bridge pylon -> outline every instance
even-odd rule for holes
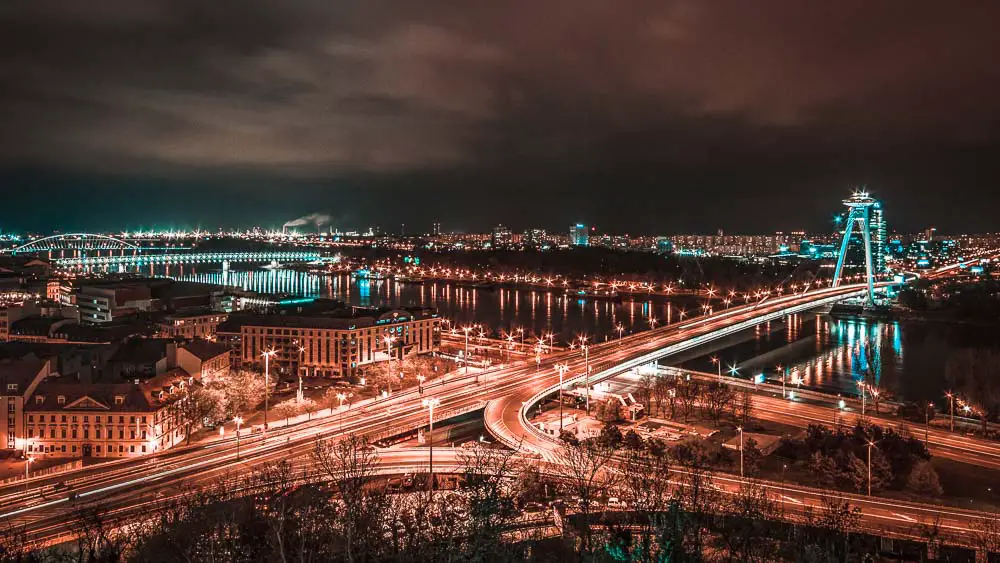
[[[856,225],[861,234],[864,248],[867,286],[868,286],[867,299],[868,306],[874,306],[874,279],[871,234],[871,209],[878,204],[866,191],[857,191],[849,198],[844,200],[844,204],[849,208],[849,212],[839,252],[833,280],[833,287],[839,286],[842,280],[842,272],[851,236]]]

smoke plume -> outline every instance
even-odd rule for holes
[[[314,226],[318,230],[331,222],[331,216],[324,213],[312,213],[284,223],[283,230],[292,227],[298,227],[310,225]]]

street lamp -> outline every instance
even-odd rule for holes
[[[392,371],[392,366],[391,362],[392,358],[392,346],[396,339],[396,337],[391,335],[387,335],[382,338],[386,346],[386,352],[388,356],[388,363],[387,370],[388,376],[386,379],[389,390],[391,391]]]
[[[925,409],[925,447],[927,447],[928,443],[929,419],[929,414],[930,410],[934,408],[933,402],[929,402]]]
[[[744,476],[744,432],[742,426],[737,426],[740,438],[740,449],[739,447],[740,455],[740,473],[742,479]]]
[[[557,364],[556,368],[559,372],[560,381],[559,386],[559,406],[560,410],[559,414],[560,418],[560,436],[562,435],[563,429],[563,381],[564,373],[570,368],[565,364]]]
[[[303,386],[302,369],[301,364],[304,363],[304,357],[305,347],[300,346],[298,350],[300,354],[300,360],[298,368],[298,381],[297,402],[301,403],[304,399]]]
[[[236,425],[236,441],[237,445],[236,456],[238,462],[240,458],[240,429],[244,419],[240,416],[233,418]]]
[[[619,338],[619,345],[621,345],[624,328],[623,324],[619,323],[616,327],[617,332],[618,330]]]
[[[429,444],[429,471],[430,477],[428,486],[431,491],[434,489],[433,456],[433,413],[436,406],[440,404],[440,399],[434,398],[424,399],[422,401],[423,407],[428,408],[429,416],[429,432],[428,436]]]
[[[25,492],[27,495],[28,489],[28,485],[27,481],[29,478],[29,470],[30,464],[34,462],[35,460],[34,456],[28,456],[25,461]]]
[[[711,362],[717,366],[718,374],[718,379],[720,383],[722,382],[721,367],[721,363],[720,359],[716,356],[712,356],[711,358]]]
[[[422,385],[426,378],[423,375],[419,374],[416,377],[416,378],[418,382],[418,391],[421,395],[423,391],[422,386]]]
[[[786,398],[786,375],[783,370],[783,368],[780,364],[776,366],[776,371],[780,373],[781,375],[782,391],[782,395],[783,399]]]
[[[464,358],[465,364],[465,374],[467,375],[469,371],[469,355],[468,348],[469,334],[473,327],[469,326],[461,327],[465,334]],[[478,383],[478,377],[477,380]]]
[[[954,432],[954,404],[955,398],[953,392],[949,392],[945,393],[950,402],[950,431]]]
[[[265,438],[266,438],[268,427],[268,414],[269,392],[269,359],[278,352],[272,348],[262,354],[265,361],[265,403],[264,414],[263,433]]]
[[[581,343],[580,345],[585,359],[585,374],[586,396],[586,412],[589,416],[589,392],[590,388],[589,381],[589,375],[590,371],[589,362],[589,347],[587,344],[587,336],[582,334],[579,338]]]

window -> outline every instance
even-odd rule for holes
[[[44,403],[45,397],[41,395],[37,395],[36,394],[35,399],[36,404],[40,404]]]
[[[7,390],[16,392],[18,387],[18,383],[8,383],[7,386]]]
[[[120,395],[116,395],[114,399],[116,405],[120,405],[124,404],[124,396]]]
[[[60,395],[58,396],[57,397],[57,404],[62,405],[64,405],[66,400],[65,397],[66,396]]]

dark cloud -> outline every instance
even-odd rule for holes
[[[915,227],[937,217],[927,206],[943,185],[959,191],[971,206],[993,204],[998,174],[992,159],[1000,112],[1000,36],[993,31],[1000,9],[996,2],[808,2],[598,1],[594,0],[363,2],[233,0],[112,0],[95,3],[41,0],[2,5],[0,14],[0,165],[105,174],[173,179],[176,184],[224,186],[227,178],[256,177],[255,187],[312,185],[300,214],[331,205],[370,205],[349,199],[380,188],[410,195],[416,208],[380,208],[392,223],[407,213],[440,214],[444,209],[485,222],[507,220],[497,206],[484,213],[469,186],[533,196],[541,208],[563,202],[561,215],[514,211],[523,221],[570,220],[572,214],[620,228],[630,225],[620,214],[637,212],[641,229],[697,228],[694,218],[749,229],[738,213],[748,205],[793,211],[787,200],[808,198],[827,210],[853,182],[876,184]],[[609,193],[633,195],[656,205],[723,206],[719,217],[662,217],[607,197]],[[776,221],[757,230],[796,227]]]

